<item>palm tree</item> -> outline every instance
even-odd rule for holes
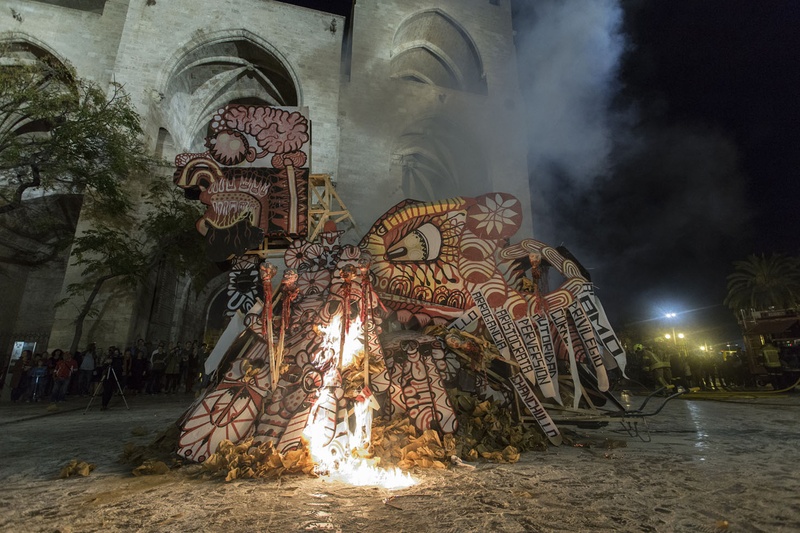
[[[751,254],[744,260],[734,262],[734,272],[727,277],[728,282],[727,286],[728,292],[724,303],[735,312],[740,309],[746,309],[765,310],[773,307],[777,309],[788,309],[797,307],[800,302],[800,262],[795,258],[777,254],[773,254],[768,257]]]

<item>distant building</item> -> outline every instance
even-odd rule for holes
[[[793,363],[792,365],[785,364],[784,367],[791,366],[790,373],[799,377],[796,360],[797,355],[800,351],[800,312],[796,309],[772,309],[762,311],[750,310],[749,312],[741,309],[739,317],[739,324],[742,330],[745,344],[745,353],[749,371],[754,374],[765,374],[764,362],[761,356],[764,346],[771,343],[780,349],[782,358],[791,354]]]

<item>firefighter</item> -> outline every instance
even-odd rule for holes
[[[645,349],[645,358],[649,359],[649,367],[654,384],[658,388],[668,389],[672,387],[671,381],[672,377],[670,361],[669,355],[666,351],[661,349],[651,350]]]
[[[642,370],[646,375],[648,372],[656,388],[665,388],[672,385],[666,381],[665,371],[670,368],[669,360],[662,355],[658,355],[653,351],[641,345],[636,345],[635,350],[641,354]],[[669,377],[671,378],[671,371]]]
[[[626,375],[636,380],[645,381],[645,376],[648,372],[644,371],[642,358],[643,356],[643,344],[635,344],[631,353],[630,351],[627,360]]]
[[[669,355],[671,379],[669,382],[677,386],[681,386],[686,389],[690,388],[688,382],[691,374],[688,368],[684,354],[681,351],[674,347],[670,347],[665,350]]]

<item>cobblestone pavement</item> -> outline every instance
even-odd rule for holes
[[[393,492],[378,488],[355,487],[321,478],[289,477],[278,480],[243,480],[227,483],[199,475],[200,467],[180,468],[164,475],[136,477],[118,459],[125,442],[146,443],[176,419],[192,401],[190,394],[128,397],[129,409],[115,396],[108,411],[100,411],[98,397],[87,411],[88,398],[73,398],[54,409],[47,404],[0,404],[0,531],[278,531],[440,532],[485,531],[655,531],[662,532],[764,531],[800,531],[800,479],[797,467],[800,462],[800,394],[763,398],[728,398],[725,402],[674,400],[649,423],[650,443],[629,436],[613,425],[594,430],[576,430],[596,445],[558,448],[524,454],[516,464],[479,464],[475,470],[416,471],[417,486]],[[96,469],[87,477],[58,479],[58,473],[72,458],[96,464]],[[625,441],[628,446],[609,449],[599,444],[606,438]],[[623,394],[622,399],[640,401]]]

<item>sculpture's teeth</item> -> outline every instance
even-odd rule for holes
[[[220,194],[212,198],[210,208],[207,213],[206,218],[211,225],[219,229],[228,228],[242,220],[249,219],[252,224],[255,218],[255,214],[260,206],[257,200],[246,195],[236,194],[230,195]]]

